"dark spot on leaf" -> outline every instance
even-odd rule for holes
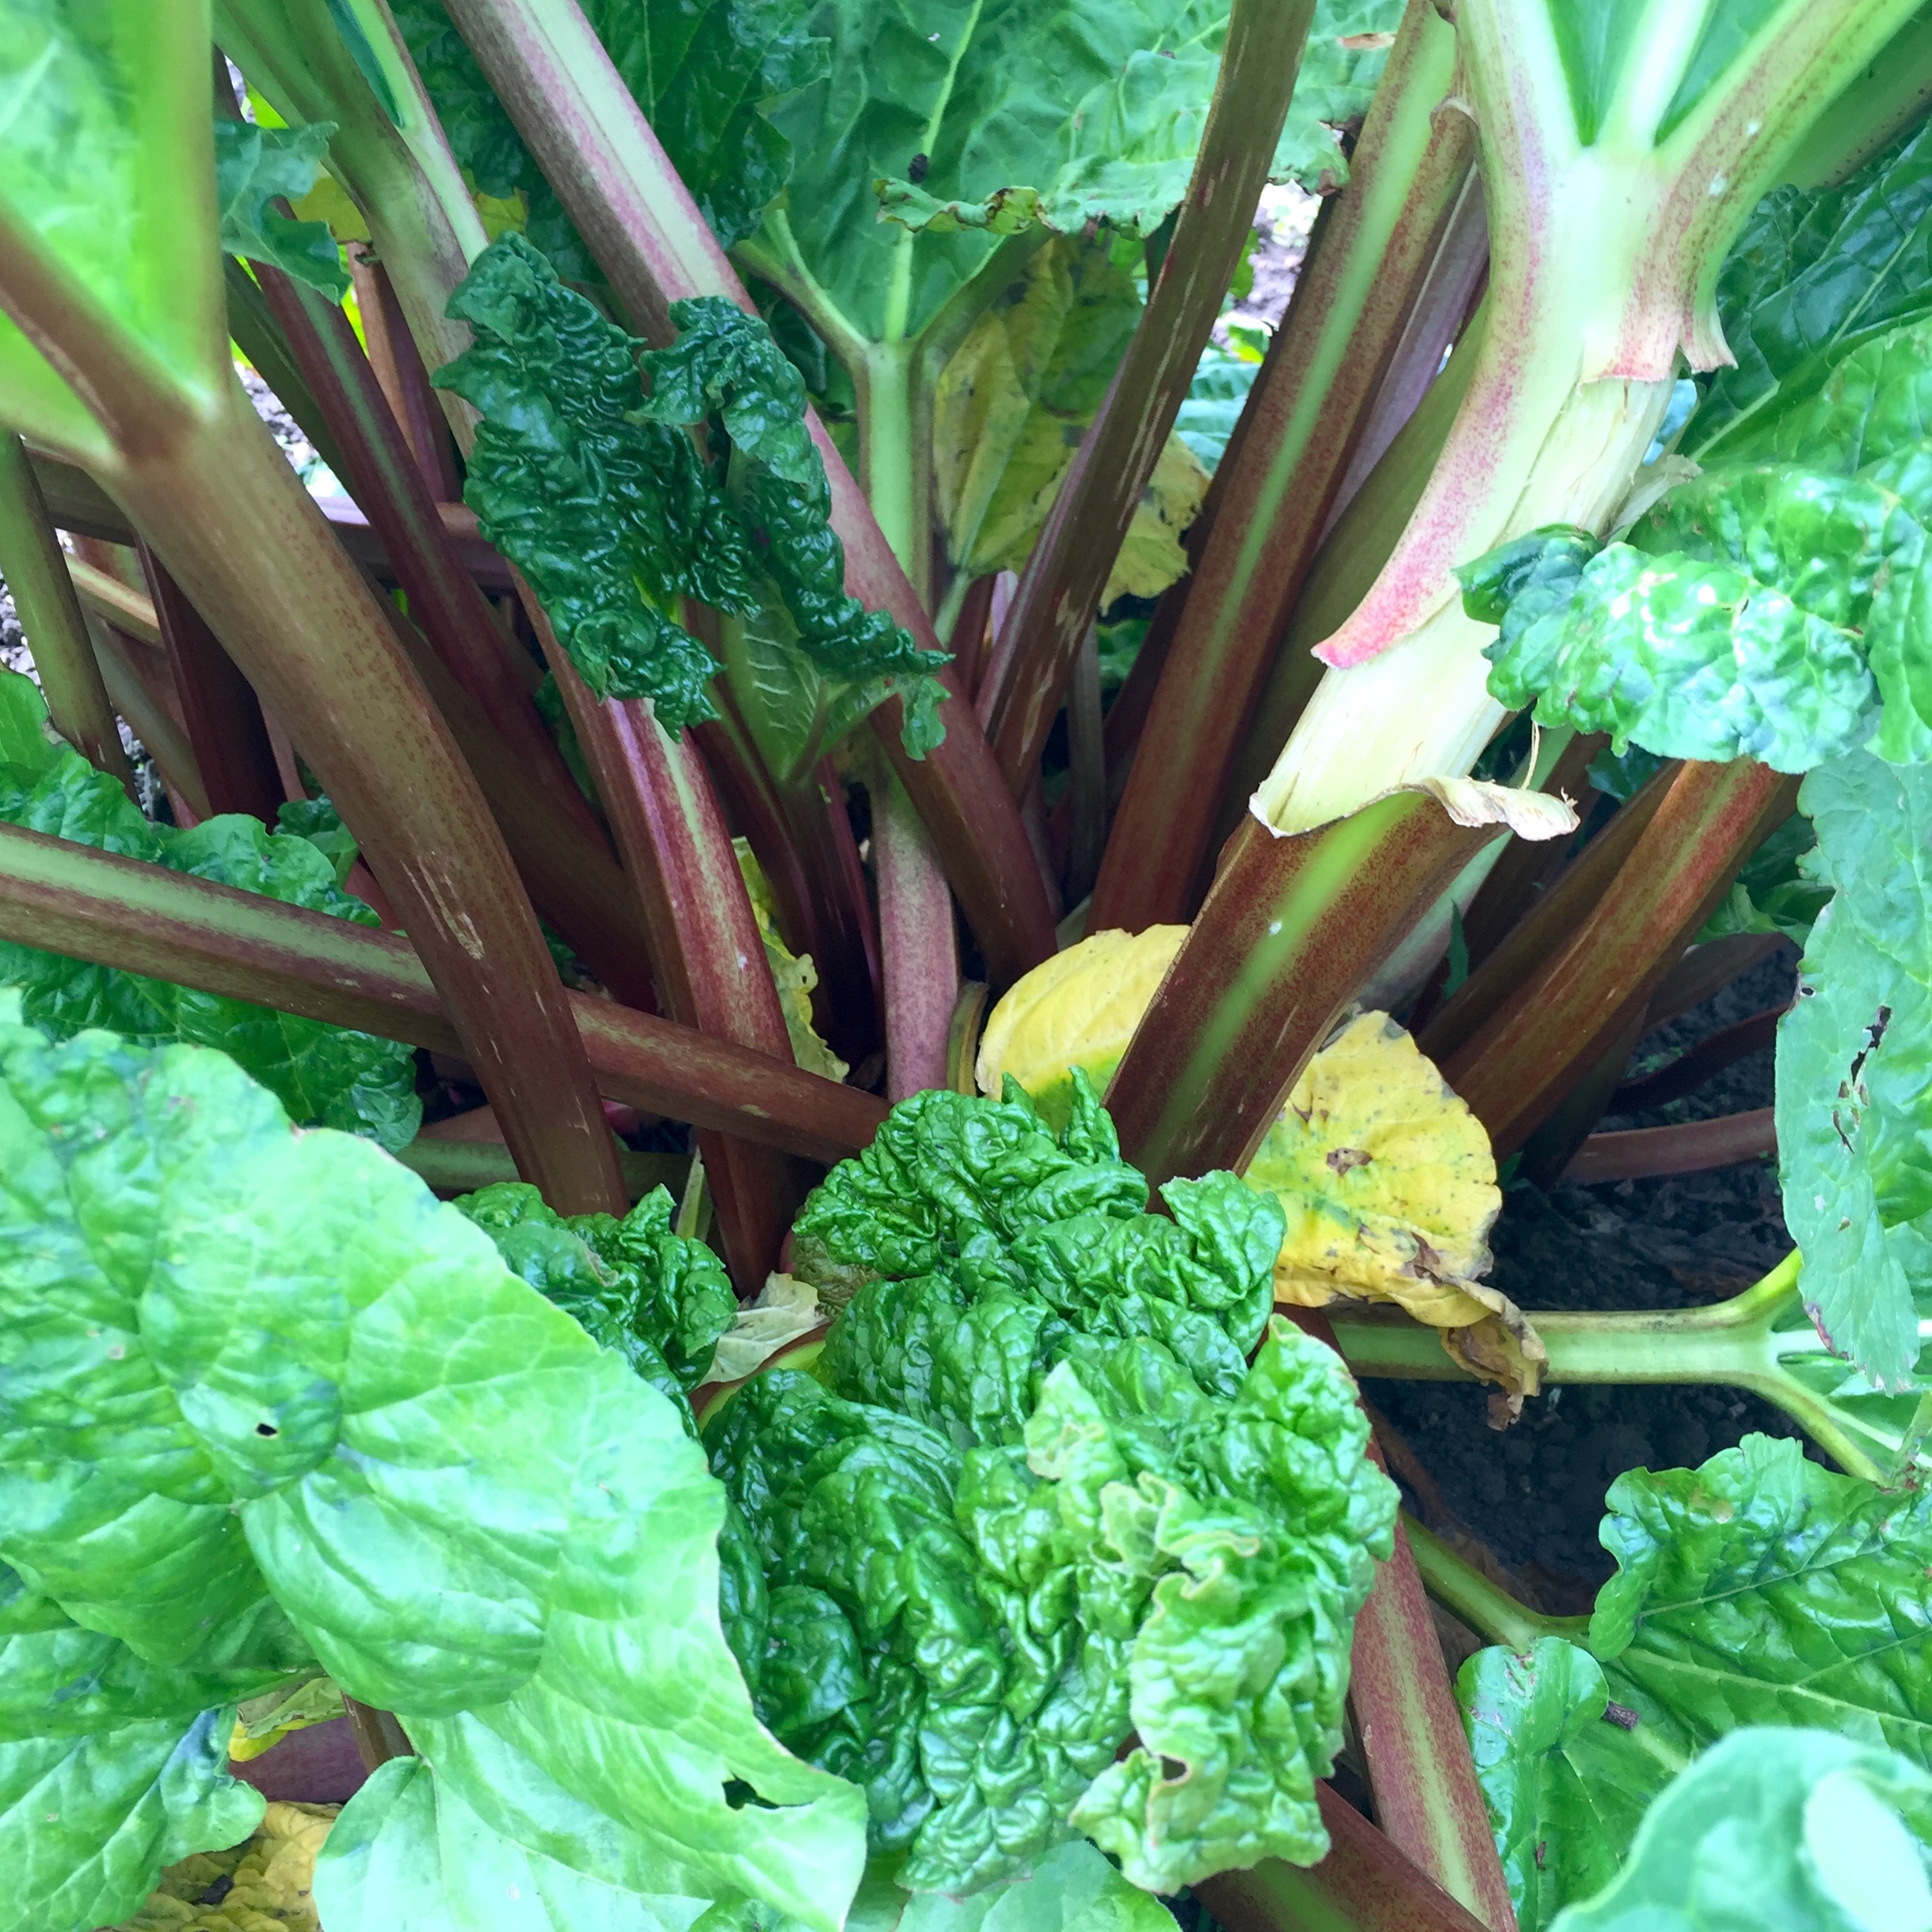
[[[1374,1157],[1366,1150],[1354,1148],[1341,1148],[1331,1150],[1325,1157],[1327,1165],[1339,1176],[1371,1164]]]
[[[1640,1724],[1639,1713],[1631,1708],[1614,1701],[1606,1702],[1603,1715],[1605,1721],[1615,1724],[1626,1732],[1634,1732]]]
[[[1538,1871],[1544,1868],[1546,1850],[1546,1841],[1538,1841],[1534,1850],[1534,1862]]]
[[[234,1880],[231,1874],[223,1873],[216,1877],[202,1894],[199,1895],[194,1903],[202,1905],[219,1905],[234,1888]]]
[[[273,1438],[278,1435],[279,1431],[275,1426],[266,1422],[261,1422],[255,1426],[255,1433],[259,1436],[265,1438]]]
[[[930,169],[930,157],[924,152],[913,155],[908,168],[908,178],[914,185],[921,183],[926,178]]]

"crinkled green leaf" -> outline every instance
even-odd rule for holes
[[[261,1817],[261,1797],[226,1774],[233,1703],[284,1675],[279,1665],[194,1672],[146,1663],[116,1638],[79,1626],[55,1604],[0,1564],[0,1854],[10,1879],[0,1892],[0,1926],[10,1932],[84,1932],[132,1912],[149,1894],[162,1865],[245,1838]]]
[[[368,1134],[392,1150],[413,1139],[421,1120],[412,1050],[394,1041],[0,940],[0,982],[22,988],[27,1019],[64,1038],[86,1027],[103,1027],[147,1042],[177,1040],[219,1047],[272,1091],[296,1119]],[[372,909],[339,889],[333,864],[306,838],[270,833],[245,814],[221,815],[185,832],[147,821],[115,780],[43,732],[46,705],[33,681],[16,673],[0,674],[0,820],[360,924],[379,924]]]
[[[1735,1735],[1702,1756],[1663,1792],[1638,1832],[1625,1870],[1594,1900],[1568,1908],[1556,1921],[1553,1932],[1926,1932],[1932,1924],[1932,1778],[1893,1753],[1823,1731],[1759,1728]]]
[[[679,1402],[707,1374],[718,1339],[737,1317],[737,1301],[722,1265],[709,1247],[671,1231],[676,1204],[663,1187],[654,1189],[622,1220],[605,1214],[559,1217],[528,1183],[501,1183],[459,1198],[453,1205],[490,1234],[507,1267],[577,1320],[603,1346],[616,1349],[639,1374]]]
[[[349,1695],[396,1712],[438,1775],[496,1830],[589,1877],[642,1892],[757,1899],[835,1932],[863,1859],[859,1797],[788,1756],[760,1728],[718,1624],[718,1534],[726,1503],[673,1406],[502,1265],[488,1237],[367,1141],[326,1132],[294,1134],[278,1104],[223,1057],[179,1047],[139,1050],[97,1033],[57,1046],[15,1023],[0,1035],[0,1554],[72,1614],[156,1661],[221,1665],[294,1636]],[[740,1784],[764,1801],[734,1805]]]
[[[1565,608],[1583,569],[1601,547],[1591,533],[1573,525],[1553,524],[1538,528],[1455,570],[1465,614],[1476,621],[1502,626],[1506,642],[1511,642],[1538,619]]]
[[[351,285],[335,239],[326,221],[296,221],[276,208],[276,200],[299,200],[312,189],[336,126],[326,121],[298,128],[269,128],[217,115],[213,128],[221,246],[227,253],[270,264],[339,303]]]
[[[716,413],[730,440],[734,486],[740,496],[759,561],[775,585],[793,625],[798,646],[822,676],[836,683],[869,683],[884,678],[912,703],[918,686],[946,661],[943,654],[924,652],[885,612],[871,612],[844,592],[844,548],[830,526],[831,493],[823,464],[805,426],[806,399],[802,378],[774,341],[767,326],[720,297],[674,303],[671,313],[680,336],[672,348],[641,358],[650,388],[638,413],[674,429],[700,424]],[[936,708],[937,692],[925,700]]]
[[[671,731],[718,714],[707,687],[720,665],[672,615],[685,595],[730,613],[757,613],[779,660],[801,654],[786,707],[813,741],[796,753],[806,769],[828,748],[827,715],[836,711],[843,730],[895,692],[909,700],[908,749],[920,756],[943,736],[936,714],[943,692],[928,674],[944,660],[916,648],[909,633],[844,593],[844,547],[829,527],[829,485],[806,430],[803,383],[760,322],[716,297],[676,304],[680,341],[642,359],[652,387],[645,394],[635,341],[569,288],[523,236],[505,234],[479,257],[450,306],[477,329],[477,342],[434,379],[467,398],[483,416],[464,490],[485,533],[528,574],[574,665],[599,697],[650,697],[660,721]],[[717,416],[731,439],[730,481],[703,459],[687,429]]]
[[[1520,1932],[1544,1932],[1565,1903],[1592,1895],[1614,1876],[1648,1804],[1671,1772],[1629,1732],[1606,1717],[1608,1692],[1602,1670],[1587,1651],[1558,1638],[1542,1637],[1528,1655],[1492,1647],[1466,1660],[1457,1679],[1457,1692]]]
[[[792,168],[790,144],[768,118],[772,103],[818,77],[825,63],[825,44],[806,32],[813,0],[586,0],[584,11],[718,241],[727,248],[756,229],[766,207],[784,188]],[[528,236],[568,280],[595,280],[588,253],[438,0],[394,0],[393,10],[458,159],[483,193],[505,198],[523,192],[529,204]]]
[[[1890,766],[1862,752],[1833,760],[1808,776],[1799,802],[1818,833],[1814,876],[1835,894],[1814,924],[1800,970],[1800,998],[1778,1027],[1777,1117],[1785,1218],[1804,1256],[1800,1289],[1832,1346],[1887,1388],[1907,1387],[1920,1349],[1915,1294],[1932,1290],[1932,1156],[1926,1151],[1932,1104],[1932,963],[1926,939],[1932,925],[1932,774],[1923,766]]]
[[[712,1907],[707,1899],[644,1894],[592,1877],[490,1828],[422,1757],[394,1759],[375,1771],[337,1816],[315,1864],[314,1892],[318,1912],[333,1932],[686,1932]]]
[[[485,250],[450,301],[450,313],[473,324],[475,344],[433,379],[467,399],[483,417],[467,474],[464,493],[484,534],[526,573],[584,680],[599,697],[650,697],[667,730],[717,715],[705,688],[717,663],[670,615],[680,595],[730,609],[746,601],[753,565],[747,540],[687,435],[642,417],[635,341],[558,279],[548,264],[522,236],[509,233]]]
[[[1040,1380],[1019,1442],[991,1434],[977,1446],[878,1405],[843,1399],[807,1375],[775,1370],[741,1391],[710,1435],[714,1458],[759,1543],[772,1590],[760,1646],[748,1663],[768,1723],[794,1747],[867,1785],[875,1851],[910,1847],[902,1883],[958,1894],[1014,1876],[1077,1828],[1117,1857],[1133,1883],[1158,1892],[1272,1854],[1310,1863],[1326,1850],[1313,1789],[1338,1745],[1351,1622],[1389,1541],[1393,1492],[1363,1458],[1366,1427],[1333,1355],[1288,1324],[1279,1323],[1230,1401],[1208,1396],[1161,1343],[1061,1329],[1057,1363]],[[1115,1762],[1130,1729],[1141,1746]]]
[[[1119,1159],[1110,1119],[1077,1073],[1066,1128],[1056,1137],[1015,1084],[1001,1103],[934,1091],[900,1103],[865,1154],[834,1169],[798,1219],[793,1264],[850,1296],[810,1374],[771,1371],[739,1393],[707,1435],[763,1562],[769,1598],[742,1618],[736,1637],[768,1724],[793,1747],[867,1785],[875,1852],[910,1849],[901,1878],[916,1890],[964,1893],[1012,1876],[1077,1829],[1118,1857],[1133,1883],[1158,1892],[1272,1854],[1309,1862],[1325,1849],[1313,1792],[1338,1743],[1351,1622],[1388,1540],[1393,1492],[1363,1458],[1366,1426],[1332,1355],[1282,1324],[1246,1365],[1267,1315],[1282,1222],[1278,1204],[1223,1173],[1165,1187],[1172,1219],[1146,1214],[1145,1180]],[[1130,1729],[1142,1747],[1115,1761]]]
[[[1681,445],[1694,456],[1729,443],[1820,386],[1824,373],[1869,337],[1932,312],[1932,136],[1922,127],[1870,162],[1843,185],[1808,191],[1781,186],[1761,201],[1724,263],[1717,286],[1719,314],[1736,365],[1714,374]]]
[[[1227,11],[1212,0],[1087,0],[1054,10],[1009,0],[953,0],[914,10],[898,0],[837,0],[814,17],[832,41],[829,71],[773,110],[797,158],[789,196],[753,245],[754,256],[797,257],[860,336],[918,335],[1009,234],[1039,221],[1069,234],[1101,218],[1132,232],[1151,233],[1183,200],[1214,93]],[[1364,110],[1401,11],[1395,0],[1321,0],[1274,168],[1277,178],[1339,183],[1347,168],[1323,118],[1347,119]]]
[[[1586,564],[1568,603],[1490,646],[1492,695],[1513,710],[1533,706],[1538,722],[1609,733],[1618,747],[1633,741],[1663,756],[1716,761],[1751,755],[1781,771],[1801,771],[1865,739],[1876,721],[1876,692],[1858,639],[1734,567],[1682,554],[1654,555],[1614,543]]]

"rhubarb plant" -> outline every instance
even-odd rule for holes
[[[20,0],[0,40],[0,547],[39,680],[0,678],[0,1777],[5,1928],[147,1925],[219,1887],[284,1914],[307,1858],[326,1932],[590,1925],[1157,1932],[1180,1892],[1228,1929],[1895,1924],[1924,1920],[1924,1134],[1925,361],[1932,38],[1911,1],[1461,0],[903,7],[867,1]],[[1804,950],[1778,1043],[1776,1137],[1793,1254],[1731,1301],[1667,1312],[1522,1310],[1485,1278],[1504,1190],[1638,1157],[1599,1126],[1644,1031],[1707,996],[1778,937]],[[1779,1405],[1842,1473],[1755,1437],[1691,1470],[1623,1473],[1604,1533],[1620,1567],[1587,1621],[1544,1618],[1396,1514],[1353,1370],[1487,1379],[1496,1426],[1568,1381],[1715,1383]],[[1272,337],[1210,352],[1265,182],[1296,181],[1325,204]],[[229,1766],[282,1762],[339,1709],[370,1760],[341,1815],[265,1813]],[[238,347],[347,493],[318,502],[276,451],[237,373]],[[1452,1690],[1423,1588],[1492,1643]]]

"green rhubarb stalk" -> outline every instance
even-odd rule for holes
[[[1580,1641],[1590,1623],[1587,1618],[1559,1618],[1539,1616],[1460,1557],[1406,1511],[1400,1520],[1427,1593],[1488,1641],[1527,1654],[1541,1637],[1557,1637]]]
[[[534,914],[471,777],[398,649],[379,608],[243,393],[231,362],[216,223],[207,7],[112,0],[87,39],[59,42],[67,85],[78,98],[127,103],[125,139],[103,144],[99,119],[70,139],[40,122],[17,132],[0,186],[0,300],[17,328],[0,337],[5,412],[14,429],[94,474],[157,551],[274,714],[295,725],[310,762],[363,846],[428,966],[524,1170],[554,1202],[622,1207],[621,1185],[584,1051]]]
[[[383,0],[215,0],[215,38],[266,99],[292,124],[333,122],[327,166],[361,211],[426,365],[433,368],[452,360],[470,345],[469,326],[445,314],[448,299],[488,241],[474,204]],[[467,403],[445,391],[440,401],[459,445],[467,453],[474,421]]]
[[[1535,526],[1557,520],[1601,531],[1614,513],[1662,416],[1681,352],[1695,370],[1728,359],[1714,307],[1715,276],[1724,250],[1822,105],[1880,50],[1915,10],[1914,0],[1778,0],[1721,32],[1721,0],[1643,0],[1585,44],[1572,36],[1557,0],[1466,0],[1456,10],[1462,93],[1477,120],[1491,236],[1492,268],[1482,356],[1450,440],[1399,544],[1359,606],[1318,649],[1329,669],[1263,791],[1270,817],[1291,831],[1328,821],[1393,783],[1467,771],[1503,714],[1487,690],[1488,629],[1462,613],[1452,568]]]
[[[1211,529],[1199,553],[1143,735],[1152,755],[1136,761],[1114,822],[1089,917],[1092,928],[1134,930],[1192,916],[1224,777],[1364,429],[1387,365],[1410,317],[1470,173],[1474,140],[1463,116],[1436,112],[1452,82],[1457,36],[1429,0],[1412,0],[1351,164],[1349,183],[1329,207],[1276,341],[1250,395],[1242,439],[1225,464]]]
[[[1890,1482],[1915,1451],[1910,1423],[1911,1398],[1887,1400],[1862,1393],[1855,1371],[1835,1358],[1806,1314],[1797,1286],[1799,1258],[1795,1251],[1758,1283],[1728,1301],[1698,1309],[1607,1313],[1532,1311],[1526,1316],[1549,1352],[1545,1384],[1676,1384],[1734,1387],[1753,1393],[1789,1415],[1849,1473],[1879,1483]],[[1467,1376],[1444,1352],[1436,1332],[1416,1324],[1332,1310],[1338,1345],[1358,1377],[1461,1381]],[[1922,1345],[1932,1340],[1932,1321],[1920,1322]]]
[[[1242,825],[1199,916],[1130,1042],[1107,1096],[1127,1157],[1154,1182],[1246,1164],[1295,1078],[1366,979],[1478,850],[1512,824],[1534,836],[1549,836],[1574,822],[1567,809],[1545,798],[1463,782],[1441,798],[1423,789],[1393,792],[1320,831],[1285,836],[1256,816]]]
[[[341,920],[12,826],[0,825],[0,938],[455,1055],[465,1050],[417,952],[403,939]],[[825,1164],[868,1145],[886,1110],[876,1097],[606,998],[572,993],[566,1002],[601,1091],[625,1105],[740,1135]]]
[[[672,341],[671,304],[697,296],[720,296],[751,314],[754,307],[581,9],[571,0],[450,0],[451,15],[606,276],[631,324],[657,348]],[[1053,951],[1053,913],[1019,816],[970,708],[948,680],[951,695],[940,711],[947,737],[923,759],[912,758],[901,745],[902,706],[892,699],[871,714],[871,725],[932,836],[996,978],[1007,983]],[[922,649],[939,649],[928,615],[900,558],[814,412],[806,422],[824,463],[832,497],[830,526],[844,547],[847,590],[871,609],[886,609]],[[901,539],[910,543],[910,522],[900,520]]]
[[[54,726],[89,762],[115,776],[132,796],[134,781],[82,612],[31,463],[19,436],[0,432],[0,573],[12,595]]]
[[[1132,517],[1185,396],[1244,246],[1283,127],[1313,8],[1313,0],[1233,0],[1216,90],[1184,200],[1145,311],[1096,419],[1086,433],[1028,559],[989,670],[991,685],[981,703],[1004,777],[1017,796],[1030,782],[1059,707],[1077,655]]]

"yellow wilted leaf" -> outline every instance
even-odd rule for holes
[[[372,237],[361,211],[331,174],[324,170],[318,173],[313,187],[307,194],[290,204],[297,220],[326,222],[338,243],[367,242]]]
[[[1023,566],[1084,434],[1091,424],[1141,309],[1132,278],[1113,263],[1107,246],[1076,237],[1056,237],[1031,256],[1022,276],[981,315],[940,375],[934,406],[935,483],[951,562],[967,578]],[[1196,456],[1176,437],[1169,437],[1139,505],[1103,596],[1103,605],[1122,594],[1156,596],[1187,569],[1179,537],[1197,513],[1210,478]]]
[[[1071,1069],[1078,1065],[1103,1093],[1156,990],[1187,934],[1185,925],[1160,925],[1134,936],[1114,929],[1092,934],[1030,971],[1012,987],[993,1008],[981,1037],[975,1072],[981,1092],[996,1096],[1008,1073],[1018,1080],[1051,1123],[1064,1124],[1069,1103]]]
[[[793,955],[787,947],[775,923],[770,886],[747,840],[741,837],[733,841],[779,1000],[795,1061],[800,1068],[841,1082],[850,1069],[814,1030],[810,995],[819,980],[810,955]]]
[[[1277,1195],[1287,1220],[1275,1273],[1276,1299],[1313,1307],[1343,1298],[1393,1302],[1445,1333],[1445,1347],[1472,1370],[1499,1381],[1513,1398],[1536,1391],[1545,1355],[1539,1339],[1508,1298],[1474,1278],[1490,1265],[1486,1238],[1502,1204],[1487,1133],[1403,1030],[1383,1013],[1358,1016],[1310,1061],[1246,1174],[1249,1185]]]
[[[330,1678],[318,1671],[304,1680],[241,1701],[228,1750],[231,1761],[245,1762],[261,1755],[295,1732],[342,1716],[345,1706],[340,1690]]]
[[[143,1908],[115,1932],[321,1932],[311,1895],[314,1861],[340,1808],[271,1801],[256,1833],[242,1845],[219,1852],[198,1854],[167,1868]]]

